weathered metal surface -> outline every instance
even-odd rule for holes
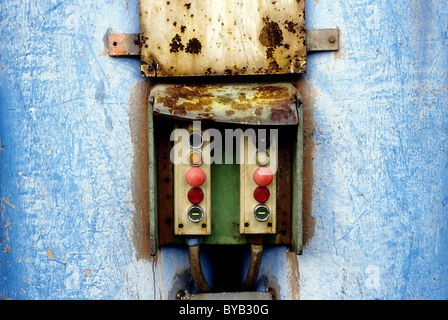
[[[110,56],[140,56],[140,41],[139,34],[110,34],[108,37],[108,51]]]
[[[154,104],[154,114],[192,120],[211,120],[219,122],[235,123],[255,125],[294,125],[298,123],[297,110],[297,91],[291,83],[275,83],[271,84],[240,84],[200,85],[157,84],[151,91],[150,99]]]
[[[306,58],[304,0],[279,0],[275,1],[253,0],[211,0],[172,1],[160,0],[140,0],[140,19],[142,76],[149,77],[226,75],[272,74],[306,73]]]
[[[338,27],[333,29],[306,29],[306,49],[308,52],[313,51],[337,51],[339,48],[339,31]],[[140,56],[141,52],[140,39],[140,34],[110,34],[108,37],[109,55],[114,56]],[[148,65],[143,66],[147,72]]]
[[[158,231],[158,199],[157,190],[158,186],[157,173],[157,157],[155,141],[154,136],[155,134],[154,129],[155,125],[151,105],[148,105],[148,113],[147,111],[148,119],[148,169],[149,183],[148,187],[149,203],[149,215],[150,247],[150,255],[155,256],[157,252],[159,242]]]
[[[278,145],[279,154],[278,158],[277,181],[277,201],[276,205],[277,209],[277,219],[276,226],[277,224],[276,244],[290,244],[291,240],[292,224],[291,226],[292,203],[292,182],[293,176],[297,172],[293,172],[291,166],[293,157],[292,152],[293,147],[292,144],[293,139],[289,139],[288,137],[293,137],[297,130],[295,127],[283,128],[282,132],[279,134]]]
[[[170,140],[170,135],[173,129],[174,129],[173,122],[168,119],[157,118],[154,122],[154,142],[156,146],[157,168],[157,182],[158,188],[157,192],[158,200],[158,210],[152,218],[153,223],[158,226],[158,238],[160,245],[164,245],[170,242],[174,235],[174,229],[173,225],[174,221],[174,198],[173,187],[174,183],[173,176],[173,166],[170,160],[170,154],[172,146]]]
[[[307,51],[335,51],[339,49],[339,28],[333,29],[306,29],[306,43]]]
[[[300,121],[297,128],[295,142],[292,147],[292,157],[291,155],[292,163],[292,190],[291,213],[291,241],[294,251],[298,254],[302,254],[303,244],[303,214],[302,210],[303,200],[302,202],[303,194],[303,121]],[[303,112],[302,108],[298,108],[299,115],[302,120],[303,117]]]

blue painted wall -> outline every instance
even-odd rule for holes
[[[314,53],[309,55],[308,72],[298,85],[306,90],[305,105],[310,136],[307,147],[312,153],[308,160],[311,202],[306,217],[306,243],[302,255],[297,257],[284,247],[266,248],[257,289],[274,286],[282,299],[448,299],[448,210],[448,146],[448,52],[448,12],[443,1],[307,0],[307,28],[341,28],[341,49],[336,53]],[[156,260],[143,257],[135,239],[139,215],[135,189],[135,137],[132,132],[133,107],[141,82],[138,59],[109,57],[105,46],[106,32],[138,33],[138,0],[106,1],[29,1],[8,0],[0,2],[0,209],[0,297],[15,299],[171,299],[178,289],[191,282],[187,275],[188,257],[184,249],[162,249]],[[211,272],[204,261],[206,277]]]

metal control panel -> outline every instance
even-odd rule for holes
[[[255,0],[191,0],[187,1],[147,0],[140,0],[140,21],[141,71],[143,77],[156,77],[240,75],[286,74],[306,72],[306,57],[305,0],[279,0],[275,1]]]
[[[172,134],[175,143],[171,152],[174,173],[173,177],[174,183],[174,229],[176,235],[209,235],[211,231],[212,216],[211,211],[211,176],[209,142],[209,138],[204,136],[203,132],[194,128],[192,124],[187,126],[175,128]]]
[[[148,106],[150,111],[150,137],[156,147],[152,151],[156,175],[158,204],[150,216],[154,228],[153,237],[161,245],[183,245],[186,237],[200,236],[204,245],[231,245],[248,244],[255,237],[262,238],[265,244],[291,244],[300,251],[301,245],[302,136],[301,131],[303,120],[300,94],[291,83],[229,83],[188,85],[172,84],[158,84],[151,88]]]
[[[240,163],[240,232],[243,234],[275,234],[276,228],[277,173],[277,135],[273,135],[261,137],[261,134],[256,136],[241,136],[240,153],[241,160]]]

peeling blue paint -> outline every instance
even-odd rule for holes
[[[335,53],[314,53],[309,55],[307,79],[317,93],[313,107],[315,128],[314,132],[312,216],[315,222],[314,232],[298,259],[300,282],[293,275],[294,263],[285,247],[270,247],[265,250],[257,288],[263,291],[267,284],[275,285],[280,299],[448,299],[448,210],[448,89],[447,12],[442,1],[387,1],[345,0],[340,2],[306,1],[307,28],[340,28],[342,49]],[[110,58],[105,47],[105,33],[111,30],[127,33],[138,33],[138,1],[29,1],[7,0],[0,3],[0,182],[0,297],[17,299],[170,299],[180,283],[187,282],[188,256],[185,248],[163,248],[155,261],[139,258],[132,238],[135,209],[131,189],[132,169],[134,158],[129,123],[129,99],[131,88],[140,81],[139,62],[131,58]],[[209,260],[204,262],[206,276],[210,277]]]
[[[340,53],[309,55],[307,77],[321,96],[316,100],[314,121],[319,128],[314,157],[313,217],[316,223],[314,235],[299,258],[301,299],[446,299],[448,295],[446,277],[448,272],[446,252],[448,243],[446,224],[448,211],[444,204],[448,190],[446,182],[448,115],[446,107],[448,99],[447,63],[446,12],[437,1],[345,1],[338,3],[318,2],[307,5],[308,27],[324,27],[323,23],[340,27],[342,46]]]

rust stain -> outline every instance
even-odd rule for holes
[[[283,41],[283,34],[277,22],[272,21],[271,22],[269,17],[264,17],[263,19],[264,25],[260,33],[259,38],[261,44],[267,47],[273,47],[281,45]]]
[[[10,207],[17,211],[18,211],[17,207],[13,204],[10,201],[10,197],[5,198],[3,195],[0,199],[0,208],[2,209],[6,208],[5,207],[3,203],[7,204]]]
[[[209,119],[213,119],[215,115],[212,113],[198,113],[198,119],[205,119],[203,120]]]
[[[313,138],[316,126],[314,119],[314,106],[316,98],[316,92],[311,83],[304,77],[302,77],[294,84],[302,97],[303,115],[303,197],[302,211],[303,219],[303,244],[306,245],[309,240],[314,236],[315,228],[315,221],[312,215],[312,198],[313,176],[313,152],[315,145]]]
[[[150,255],[149,222],[149,185],[148,164],[149,160],[148,153],[148,110],[147,103],[150,90],[152,83],[148,81],[140,81],[131,90],[129,101],[129,121],[134,153],[134,163],[131,174],[132,178],[131,184],[133,203],[135,208],[134,215],[134,245],[138,254],[138,259],[156,259]]]
[[[167,87],[166,94],[157,98],[158,103],[161,103],[165,107],[169,109],[171,114],[181,116],[187,114],[187,111],[202,111],[204,107],[212,104],[213,94],[208,92],[206,85],[192,86],[176,85],[178,86]]]
[[[169,46],[170,46],[170,52],[176,53],[175,52],[183,51],[184,50],[184,46],[182,43],[181,35],[177,34],[172,38],[172,40]]]
[[[126,56],[133,55],[131,56],[139,55],[141,46],[140,39],[138,34],[110,34],[107,36],[108,50],[110,56]],[[80,57],[84,54],[80,53]]]
[[[153,112],[183,118],[214,119],[221,119],[224,115],[230,118],[243,118],[252,119],[253,115],[269,120],[274,123],[297,122],[297,117],[295,111],[290,107],[296,103],[296,98],[290,87],[283,84],[255,85],[248,87],[217,85],[213,86],[205,85],[176,85],[166,86],[160,90],[156,90],[153,96],[157,101]],[[262,112],[266,109],[268,113]]]
[[[52,251],[50,247],[47,248],[47,253],[48,257],[50,260],[54,260],[54,257]]]
[[[263,86],[252,88],[257,91],[258,91],[254,98],[254,104],[257,104],[258,101],[269,101],[268,104],[271,111],[270,119],[275,122],[279,122],[284,119],[292,119],[297,120],[295,113],[290,107],[295,102],[295,98],[287,88],[280,86],[273,86]]]
[[[190,39],[185,50],[186,53],[194,54],[198,54],[201,53],[202,47],[202,45],[200,41],[196,38],[191,38],[193,39]]]
[[[114,56],[126,55],[126,50],[125,45],[126,35],[124,34],[110,34],[109,37],[109,55]]]
[[[222,96],[218,96],[218,102],[222,103],[223,104],[230,104],[233,100],[230,98]]]
[[[283,23],[285,24],[285,29],[294,34],[297,32],[296,29],[296,28],[298,25],[298,23],[293,23],[295,22],[287,20]]]
[[[230,116],[234,115],[235,111],[231,110],[227,110],[226,113],[227,116],[232,117]]]
[[[300,279],[299,266],[298,257],[296,253],[292,251],[288,251],[286,254],[286,258],[289,270],[287,279],[290,292],[292,300],[297,300],[299,299],[300,289]]]
[[[256,99],[285,99],[290,97],[291,96],[290,91],[286,88],[282,86],[270,85],[264,85],[262,86],[258,86],[253,88],[253,90],[257,91],[256,95],[255,96]]]
[[[240,93],[237,100],[234,100],[231,105],[231,108],[238,111],[244,111],[252,108],[252,101],[247,98],[245,93]]]
[[[285,109],[285,105],[279,105],[271,106],[271,114],[270,119],[274,122],[280,122],[283,120],[292,119],[297,120],[296,115],[293,110],[290,107],[289,109],[290,103]]]

